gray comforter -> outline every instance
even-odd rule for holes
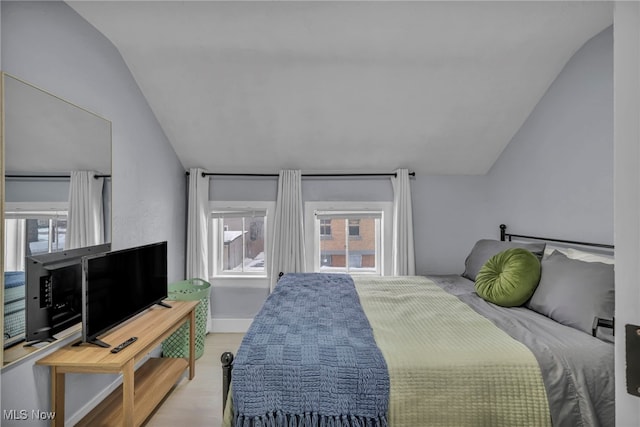
[[[475,293],[473,282],[458,275],[428,276],[446,291],[457,296],[478,312],[491,320],[499,327],[515,339],[526,345],[536,357],[541,369],[549,403],[549,407],[554,427],[607,426],[613,427],[615,423],[614,392],[614,353],[613,344],[602,341],[576,329],[562,325],[542,315],[523,307],[507,308],[488,303]],[[574,399],[565,399],[572,395]]]

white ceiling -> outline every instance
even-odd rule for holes
[[[113,42],[122,55],[185,168],[200,166],[215,172],[275,172],[286,167],[306,171],[387,172],[403,166],[422,174],[482,174],[487,172],[571,56],[589,39],[612,24],[612,2],[503,1],[437,2],[358,2],[300,1],[296,2],[142,1],[69,1],[69,5]]]

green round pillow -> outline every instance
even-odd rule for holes
[[[497,254],[490,258],[481,268],[476,278],[475,285],[476,292],[484,299],[495,304],[507,307],[519,306],[526,302],[532,295],[539,283],[541,271],[540,262],[536,256],[528,250],[520,248],[511,248]]]

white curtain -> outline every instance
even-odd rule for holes
[[[270,266],[271,290],[275,287],[280,273],[305,272],[305,254],[303,220],[302,187],[300,170],[284,170],[279,173],[278,189],[273,230],[273,241]]]
[[[104,240],[103,188],[104,178],[95,178],[96,173],[91,171],[72,171],[70,180],[69,201],[65,249],[70,249],[103,244]]]
[[[186,275],[188,279],[195,278],[199,278],[208,282],[209,280],[208,248],[209,186],[209,176],[203,176],[204,170],[199,168],[190,168],[189,173],[188,206],[187,219],[187,234]],[[209,303],[207,321],[207,332],[212,332],[211,299]]]
[[[396,176],[391,178],[394,193],[393,216],[393,246],[392,250],[393,264],[393,276],[406,275],[415,275],[415,262],[411,195],[409,173],[407,169],[397,169]]]
[[[26,219],[5,219],[5,249],[4,247],[5,260],[4,271],[25,271],[24,255],[26,252]]]

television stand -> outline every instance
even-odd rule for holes
[[[65,418],[65,374],[70,373],[99,374],[108,373],[122,373],[123,381],[121,385],[94,408],[79,422],[76,426],[119,426],[130,427],[142,425],[186,371],[190,380],[195,376],[195,309],[200,301],[172,301],[172,308],[169,310],[155,306],[104,335],[103,339],[108,342],[122,342],[133,336],[139,337],[135,342],[116,354],[107,349],[84,343],[77,346],[70,344],[63,347],[37,361],[38,365],[51,366],[51,411],[57,413],[51,425],[55,427],[64,426]],[[190,321],[189,334],[189,358],[151,358],[135,371],[134,366],[144,358],[187,321]]]
[[[163,301],[156,303],[162,307],[167,308],[172,308],[172,306],[167,303]]]
[[[48,338],[26,342],[23,345],[23,347],[30,347],[43,342],[52,343],[56,341],[56,338],[52,337],[48,337]]]
[[[93,339],[86,342],[82,341],[78,341],[75,343],[71,345],[75,347],[82,345],[83,344],[91,344],[104,348],[109,348],[112,346],[111,345],[97,338]]]

